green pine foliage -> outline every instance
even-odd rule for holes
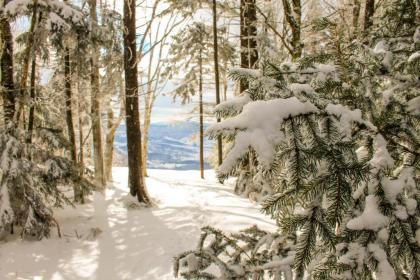
[[[215,238],[223,248],[213,252],[200,242],[197,250],[179,256],[175,262],[188,264],[180,274],[187,279],[420,279],[419,164],[419,72],[420,31],[416,3],[409,0],[386,1],[376,12],[373,26],[358,38],[347,38],[338,18],[319,19],[312,27],[324,35],[325,45],[320,53],[306,55],[295,63],[264,61],[260,70],[233,69],[232,79],[249,81],[250,87],[244,95],[217,107],[217,112],[228,119],[209,129],[208,134],[214,138],[220,135],[234,143],[218,173],[220,181],[231,175],[239,175],[238,181],[248,183],[263,176],[271,194],[262,200],[262,210],[277,220],[279,227],[278,235],[290,241],[290,254],[284,255],[275,248],[270,248],[257,263],[251,253],[237,261],[235,253],[258,247],[258,242],[229,249],[229,240],[235,244],[241,240],[213,229],[220,237]],[[280,276],[273,274],[273,266],[278,270],[287,266]],[[235,264],[238,268],[233,275],[228,264]],[[247,166],[250,148],[255,157]],[[211,268],[210,262],[220,268],[216,273]],[[250,175],[250,164],[256,170]],[[255,234],[254,238],[260,241],[262,237]],[[294,259],[285,265],[290,255]],[[260,269],[264,272],[253,274]],[[284,273],[288,269],[294,273]]]
[[[254,226],[243,230],[236,234],[227,235],[221,231],[211,227],[204,227],[198,243],[199,243],[197,250],[189,251],[183,253],[176,257],[174,261],[174,271],[175,277],[181,276],[188,279],[266,279],[262,277],[278,277],[274,279],[280,279],[291,276],[292,272],[289,265],[293,261],[294,253],[294,246],[291,239],[285,238],[276,233],[269,233]],[[212,265],[216,265],[210,269],[219,273],[213,273],[205,271]],[[217,278],[216,274],[221,274],[223,278]],[[273,260],[267,263],[267,259]]]
[[[53,207],[62,207],[68,204],[72,204],[71,198],[64,194],[67,186],[79,188],[85,196],[94,188],[89,179],[89,175],[86,169],[77,165],[62,155],[62,151],[66,151],[68,144],[60,130],[42,127],[37,128],[37,133],[33,143],[27,143],[25,131],[12,125],[10,125],[0,133],[0,234],[16,231],[20,233],[22,237],[39,239],[50,236],[52,226],[58,226],[53,214]]]

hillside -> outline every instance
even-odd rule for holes
[[[152,123],[150,128],[149,141],[149,149],[148,168],[155,169],[197,170],[199,169],[199,150],[197,134],[199,130],[198,123],[192,122],[183,122],[179,123]],[[114,146],[116,147],[120,159],[127,155],[127,148],[125,132],[125,124],[121,124],[117,132]],[[205,158],[209,155],[213,142],[205,138]],[[207,161],[204,167],[209,170],[210,166]]]

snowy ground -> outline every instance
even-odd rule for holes
[[[259,213],[258,207],[247,200],[234,195],[231,191],[232,187],[221,185],[216,182],[213,171],[206,171],[206,180],[200,180],[198,171],[151,170],[147,182],[150,194],[159,204],[152,209],[129,210],[124,206],[127,190],[127,168],[114,168],[114,185],[109,187],[105,196],[97,193],[92,197],[94,202],[75,208],[68,208],[56,211],[56,217],[61,226],[64,237],[60,239],[54,234],[50,239],[37,242],[22,241],[17,239],[4,243],[0,243],[0,279],[111,279],[134,279],[155,280],[175,279],[172,275],[172,257],[185,250],[195,248],[201,226],[210,225],[229,231],[236,230],[256,224],[264,229],[275,229],[274,222],[267,217]],[[103,232],[94,237],[94,228],[98,228]]]

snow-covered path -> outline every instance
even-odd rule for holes
[[[0,279],[90,279],[111,280],[134,279],[155,280],[175,279],[172,275],[172,257],[185,250],[195,248],[201,226],[210,225],[229,231],[236,230],[256,224],[264,229],[275,229],[275,223],[267,217],[259,213],[258,207],[247,200],[232,194],[232,187],[218,184],[214,177],[213,171],[206,171],[206,180],[199,179],[199,171],[150,170],[147,184],[151,195],[159,205],[151,209],[129,210],[124,206],[127,192],[127,168],[114,168],[114,184],[106,190],[106,195],[94,194],[93,202],[76,208],[68,208],[56,211],[56,217],[61,226],[64,237],[60,240],[55,234],[48,240],[30,242],[18,240],[0,243]],[[101,233],[95,236],[93,229],[100,229]]]

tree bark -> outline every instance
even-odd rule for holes
[[[36,75],[36,57],[34,54],[32,61],[31,71],[30,84],[30,105],[28,123],[28,128],[27,143],[32,143],[33,130],[34,124],[35,106],[34,102],[36,97],[35,83]]]
[[[35,35],[34,32],[36,27],[37,21],[37,0],[34,0],[32,14],[31,21],[26,42],[26,47],[23,52],[23,62],[19,86],[20,98],[19,105],[15,113],[14,117],[17,123],[19,123],[20,116],[24,109],[25,104],[24,103],[24,99],[26,94],[28,74],[29,74],[29,67],[31,59],[31,53],[33,48]],[[23,127],[25,127],[25,113],[23,113]]]
[[[90,61],[91,63],[91,111],[92,129],[94,161],[95,176],[95,180],[98,188],[103,189],[105,185],[104,167],[103,158],[102,132],[101,111],[100,97],[99,74],[99,49],[94,38],[92,41],[92,49]],[[92,24],[91,29],[94,32],[98,30],[97,21],[96,0],[89,0],[91,24]]]
[[[15,86],[13,76],[13,36],[11,32],[10,24],[7,18],[2,16],[4,15],[0,9],[0,49],[0,71],[1,85],[4,90],[3,100],[4,108],[4,118],[6,126],[12,120],[15,113]],[[4,0],[4,7],[9,1],[11,0]]]
[[[366,0],[365,10],[364,21],[364,31],[367,31],[368,28],[372,26],[373,22],[373,17],[375,9],[375,1],[373,0]]]
[[[256,4],[255,0],[240,0],[240,43],[241,43],[240,60],[241,68],[246,68],[248,69],[255,68],[258,60],[257,41],[256,42],[257,31],[256,24],[257,20],[256,11]],[[240,81],[240,93],[249,88],[248,87],[248,83],[245,81]]]
[[[141,169],[142,164],[141,137],[141,133],[139,113],[139,107],[137,71],[136,33],[136,4],[134,0],[125,0],[124,3],[123,19],[124,23],[124,64],[125,74],[126,128],[128,152],[128,158],[129,176],[128,180],[129,184],[130,192],[132,196],[137,196],[138,201],[150,205],[151,203],[146,187],[144,178]]]
[[[223,101],[226,101],[227,99],[228,81],[228,63],[226,60],[223,66],[224,68],[222,81],[223,87]],[[228,38],[225,39],[228,40]]]
[[[112,180],[112,163],[113,165],[114,144],[115,134],[117,129],[123,118],[123,116],[124,112],[120,112],[120,114],[119,118],[114,121],[110,122],[108,122],[108,129],[105,142],[106,142],[104,157],[105,174],[107,182]],[[111,113],[109,111],[108,113],[108,117],[109,119]]]
[[[114,150],[114,141],[116,132],[119,126],[125,115],[123,101],[121,101],[120,111],[117,119],[114,118],[114,113],[112,108],[110,107],[107,114],[108,116],[108,128],[105,141],[104,164],[105,173],[105,177],[107,181],[112,181],[112,169]],[[122,90],[123,88],[121,85],[120,89]]]
[[[148,148],[148,138],[151,119],[152,101],[154,93],[152,90],[152,68],[154,56],[154,52],[155,48],[150,51],[149,58],[149,62],[147,76],[147,81],[146,92],[142,95],[144,95],[144,109],[142,143],[142,173],[144,177],[148,176],[147,172]],[[156,42],[160,27],[160,23],[157,28],[156,36],[155,40]],[[149,39],[152,43],[152,35],[149,31]],[[152,16],[151,22],[153,22],[154,17]],[[155,11],[153,9],[153,14]],[[148,28],[151,25],[149,24]]]
[[[114,113],[112,108],[109,108],[107,112],[107,130],[105,140],[104,161],[104,172],[105,178],[107,182],[112,180],[112,165],[114,148],[113,145],[115,134],[116,129],[113,129],[114,119]]]
[[[216,0],[212,1],[213,23],[213,33],[214,55],[214,63],[215,77],[216,99],[216,104],[217,106],[220,102],[220,87],[219,74],[218,53],[218,46],[217,25],[217,6]],[[218,165],[220,166],[223,160],[222,139],[220,134],[217,139],[218,155]],[[217,118],[217,122],[219,122],[222,120],[219,118]]]
[[[73,162],[77,164],[77,159],[76,140],[73,121],[72,104],[73,102],[71,84],[71,73],[70,54],[70,50],[67,48],[65,48],[64,59],[64,73],[65,93],[65,97],[66,119],[67,129],[70,145],[70,157]],[[85,203],[84,199],[83,192],[79,186],[73,186],[74,201],[78,203]]]
[[[84,145],[83,140],[84,142],[83,129],[82,113],[81,102],[81,90],[80,86],[81,70],[81,66],[79,62],[78,69],[77,89],[78,93],[78,118],[79,138],[79,152],[78,159],[81,165],[84,165]]]
[[[257,19],[256,12],[257,12],[255,0],[241,0],[240,5],[240,33],[241,51],[240,58],[241,68],[251,69],[257,67],[258,56],[256,36],[257,36],[257,31],[256,27]],[[240,91],[241,93],[249,88],[249,84],[245,81],[240,81]],[[249,160],[251,157],[251,152],[249,152]]]
[[[203,77],[202,56],[202,47],[200,48],[199,61],[199,122],[200,130],[199,134],[200,140],[200,174],[202,179],[204,179],[204,133],[203,112]]]
[[[123,90],[124,92],[122,74],[119,67],[116,71],[116,74],[113,73],[113,66],[112,62],[115,60],[114,53],[114,48],[115,42],[112,42],[108,49],[108,56],[109,62],[106,67],[106,73],[108,80],[107,86],[109,91],[107,101],[107,130],[105,140],[104,161],[104,165],[105,177],[106,181],[110,181],[113,179],[112,174],[112,170],[114,151],[114,141],[116,132],[119,126],[125,115],[124,109],[124,105]],[[120,106],[119,115],[115,120],[114,111],[112,105],[112,97],[110,96],[113,92],[118,93]],[[111,36],[114,37],[114,28]],[[118,82],[116,82],[115,75],[116,75]],[[105,13],[103,8],[102,7],[103,13]]]
[[[353,29],[353,35],[356,35],[358,31],[359,26],[360,8],[361,5],[360,0],[353,0],[353,17],[352,21]]]
[[[70,144],[70,158],[75,162],[77,162],[76,142],[73,122],[72,105],[72,99],[71,80],[70,51],[66,47],[64,57],[64,71],[65,93],[66,121],[67,127]]]
[[[285,18],[292,31],[291,45],[292,51],[292,60],[296,60],[300,58],[302,53],[301,32],[301,16],[302,18],[301,0],[291,0],[293,6],[291,6],[289,0],[282,0]],[[291,12],[293,8],[293,13]]]

